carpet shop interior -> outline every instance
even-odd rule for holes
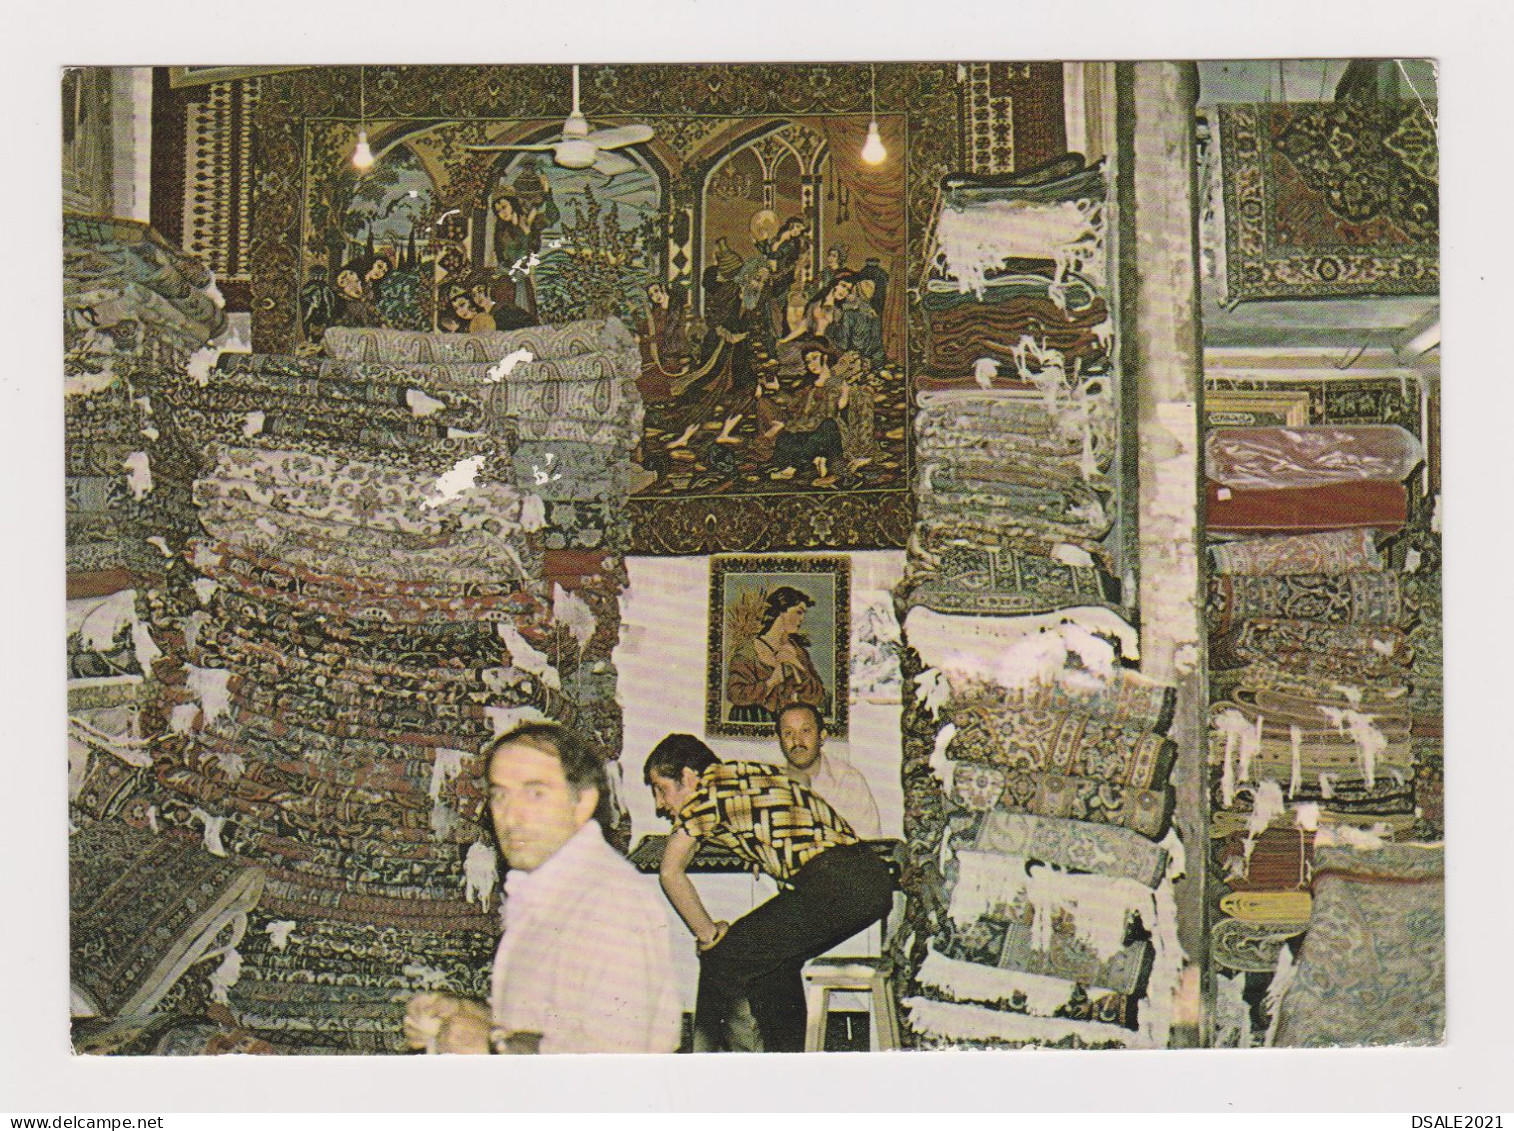
[[[487,999],[506,871],[490,830],[480,750],[520,721],[560,719],[588,737],[608,763],[604,832],[656,892],[664,822],[642,780],[643,759],[664,734],[694,733],[722,757],[781,763],[767,678],[776,603],[800,594],[793,634],[832,757],[861,773],[898,866],[894,914],[834,949],[871,979],[840,983],[813,1027],[813,1049],[1301,1047],[1440,1043],[1445,1028],[1436,77],[1425,61],[1339,60],[1180,63],[1025,62],[78,68],[62,75],[71,1004],[76,1052],[115,1055],[401,1053],[404,1000],[428,989]],[[690,869],[712,914],[734,919],[777,888],[709,847]],[[699,972],[693,938],[668,907],[686,1034]]]

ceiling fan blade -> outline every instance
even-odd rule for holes
[[[559,141],[552,141],[543,143],[527,144],[500,144],[496,145],[484,144],[466,145],[465,150],[476,152],[517,151],[546,151],[551,150],[557,145]]]
[[[656,134],[653,128],[644,124],[630,124],[622,126],[596,130],[589,135],[587,140],[592,141],[599,149],[612,149],[648,141]]]
[[[618,174],[629,171],[637,167],[636,163],[629,158],[613,152],[601,151],[591,167],[597,172],[608,177],[612,177]]]

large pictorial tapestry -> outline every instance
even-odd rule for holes
[[[264,77],[257,109],[259,167],[252,252],[255,349],[288,353],[314,350],[332,326],[459,332],[613,315],[635,328],[641,345],[646,427],[632,466],[632,550],[647,553],[899,547],[908,536],[912,458],[907,414],[924,333],[907,288],[922,270],[938,181],[962,161],[960,119],[973,89],[955,64],[580,68],[579,105],[594,129],[641,125],[653,133],[645,143],[606,152],[589,168],[567,168],[535,146],[558,137],[574,96],[567,67],[334,68]],[[379,161],[362,173],[349,160],[360,128]],[[861,156],[873,119],[884,153],[876,162]]]
[[[843,763],[863,783],[903,900],[861,957],[880,964],[859,1043],[922,1049],[1315,1046],[1439,1042],[1445,1035],[1443,674],[1437,361],[1298,347],[1183,352],[1182,385],[1148,383],[1178,339],[1157,324],[1210,296],[1163,279],[1147,252],[1185,229],[1193,102],[1138,99],[1171,64],[949,63],[157,69],[152,106],[153,224],[74,213],[64,217],[71,1018],[75,1052],[401,1053],[405,1002],[424,990],[488,997],[507,867],[530,867],[492,811],[491,743],[523,721],[563,721],[605,757],[597,818],[608,844],[650,874],[668,844],[636,769],[660,733],[696,731],[727,757],[774,745],[774,716],[806,704],[832,745],[809,781]],[[1433,103],[1222,107],[1229,299],[1434,293],[1438,280]],[[688,871],[730,874],[708,903],[751,904],[746,865],[705,845]],[[71,131],[98,120],[112,87],[99,76],[64,83]],[[110,166],[66,130],[71,205]],[[682,1008],[695,1005],[695,940],[675,930]],[[1192,586],[1152,585],[1175,543]],[[858,1023],[835,1000],[819,1045]]]
[[[1306,103],[1223,106],[1219,115],[1224,184],[1226,283],[1229,300],[1318,298],[1373,295],[1434,295],[1439,289],[1438,152],[1432,106],[1406,101]]]

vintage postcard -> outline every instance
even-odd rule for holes
[[[955,59],[528,63],[76,66],[61,74],[71,1046],[101,1056],[1253,1048],[1438,1046],[1446,1037],[1441,489],[1439,71],[1429,59],[1119,60],[977,58],[967,43]]]

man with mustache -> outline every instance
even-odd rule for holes
[[[822,752],[824,730],[819,709],[808,703],[796,702],[783,707],[776,716],[775,729],[785,761],[785,770],[790,778],[807,787],[839,813],[863,840],[875,840],[881,837],[881,825],[878,808],[866,780],[855,767],[835,756]]]

